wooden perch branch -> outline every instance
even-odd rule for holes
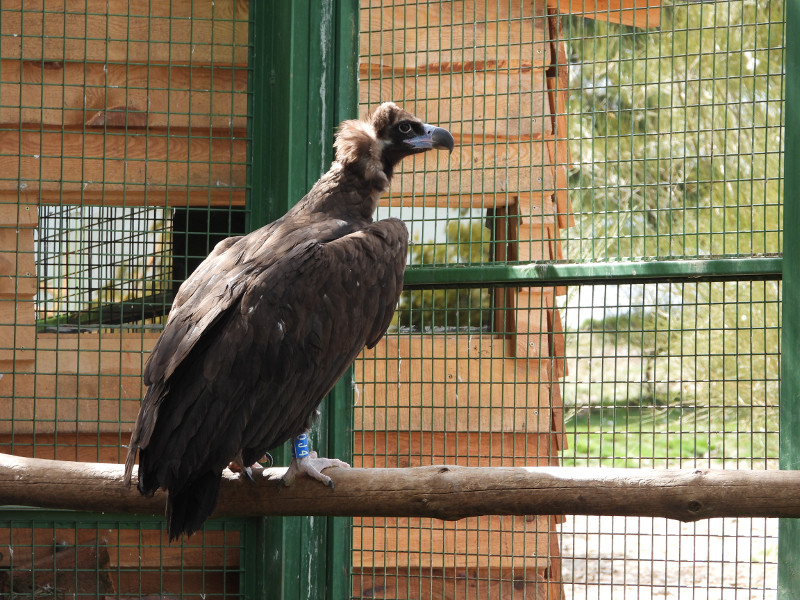
[[[215,516],[251,516],[284,515],[428,517],[451,520],[480,515],[571,514],[657,516],[689,521],[715,517],[800,517],[800,471],[772,471],[681,469],[648,470],[640,469],[548,467],[538,468],[478,468],[447,466],[394,469],[330,469],[326,471],[336,485],[333,491],[305,478],[299,478],[292,487],[279,490],[275,481],[286,471],[282,468],[267,469],[255,475],[255,484],[226,471]],[[164,495],[160,493],[153,498],[143,498],[133,486],[128,490],[122,483],[123,465],[30,459],[0,454],[0,505],[17,505],[104,512],[164,514]]]

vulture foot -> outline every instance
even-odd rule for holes
[[[253,470],[261,471],[263,468],[261,464],[257,462],[250,466],[244,467],[238,459],[236,459],[227,466],[231,471],[239,474],[240,478],[245,477],[250,482],[255,483],[255,480],[253,476]]]
[[[337,459],[318,457],[316,452],[312,451],[306,456],[302,458],[294,458],[291,463],[287,471],[281,480],[281,485],[287,487],[291,486],[294,482],[298,474],[304,474],[316,480],[333,489],[334,485],[332,480],[320,471],[330,467],[350,468],[349,464]]]
[[[257,481],[253,477],[253,468],[256,472],[264,470],[264,465],[260,463],[267,463],[267,468],[272,467],[272,455],[268,452],[258,460],[247,468],[243,464],[241,453],[229,463],[228,468],[235,473],[238,473],[240,478],[244,475],[249,480],[254,483]]]

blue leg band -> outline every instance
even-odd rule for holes
[[[308,439],[307,435],[304,433],[294,438],[293,445],[293,456],[296,458],[306,458],[309,454],[309,448]]]

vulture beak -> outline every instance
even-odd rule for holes
[[[445,129],[426,124],[425,123],[424,128],[425,134],[411,138],[405,140],[405,143],[415,150],[442,149],[447,149],[451,154],[455,144],[453,136]]]

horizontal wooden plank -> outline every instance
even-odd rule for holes
[[[176,67],[140,64],[75,63],[45,63],[34,61],[3,60],[0,66],[2,77],[0,84],[0,124],[35,123],[64,127],[88,126],[101,127],[158,127],[242,129],[247,128],[247,70],[208,66]]]
[[[244,209],[246,201],[246,193],[244,189],[236,188],[212,188],[192,190],[178,188],[158,189],[147,188],[106,190],[93,187],[92,189],[67,191],[52,189],[32,192],[0,191],[0,201],[5,196],[18,196],[26,202],[37,202],[49,205],[113,206],[126,207],[137,207],[141,206],[182,208],[191,207],[213,207],[217,208],[232,207]]]
[[[247,65],[249,8],[247,0],[216,0],[212,2],[194,2],[190,0],[174,0],[170,2],[138,3],[125,0],[85,0],[76,5],[65,0],[3,0],[3,17],[0,23],[0,55],[5,58],[52,61],[185,64],[228,64]]]
[[[406,568],[372,568],[356,569],[353,574],[353,597],[361,598],[406,600],[411,597],[417,600],[455,600],[472,599],[515,600],[527,599],[556,600],[562,597],[560,591],[552,591],[548,596],[548,586],[552,584],[545,579],[546,568],[531,566],[519,569],[505,568],[462,568],[448,567],[440,569]]]
[[[528,70],[519,73],[489,72],[441,74],[409,77],[373,78],[361,82],[359,89],[363,117],[369,108],[387,100],[392,100],[419,117],[464,134],[495,136],[517,139],[530,139],[552,135],[552,117],[546,91],[545,78],[541,72]]]
[[[16,456],[68,461],[116,463],[123,463],[127,454],[127,447],[133,427],[133,422],[119,424],[116,432],[100,433],[63,432],[53,433],[21,433],[16,431],[0,434],[0,453],[12,454]]]
[[[528,3],[488,2],[474,2],[470,0],[455,0],[447,3],[394,3],[389,5],[379,2],[361,3],[361,21],[360,52],[364,62],[394,67],[415,68],[433,65],[472,64],[474,69],[481,64],[495,65],[513,59],[529,60],[531,65],[550,65],[550,58],[544,2],[538,2],[530,9]]]
[[[557,466],[559,458],[548,433],[518,433],[429,431],[357,431],[354,436],[353,466],[360,468],[400,468],[441,464],[455,464],[461,466]],[[122,463],[127,453],[126,447],[133,427],[131,423],[120,423],[116,432],[98,433],[69,432],[26,434],[15,432],[0,435],[0,452],[18,456],[71,461],[88,462]]]
[[[35,361],[27,371],[19,368],[6,373],[0,380],[0,414],[14,415],[14,421],[0,421],[0,433],[25,433],[82,432],[91,433],[119,431],[120,423],[132,424],[137,416],[144,388],[141,375],[143,366],[158,336],[154,333],[135,334],[38,334],[36,340]]]
[[[582,16],[591,19],[611,22],[641,28],[654,28],[660,26],[660,0],[547,0],[547,4],[563,14],[569,13]]]
[[[173,543],[169,545],[166,533],[150,529],[138,531],[121,529],[117,537],[109,537],[112,566],[131,567],[141,564],[143,568],[164,568],[169,569],[182,566],[186,569],[197,569],[203,567],[212,570],[222,567],[235,568],[239,566],[239,553],[240,535],[238,531],[218,531],[210,530],[187,539],[181,544]]]
[[[518,193],[519,200],[518,213],[520,220],[520,227],[525,227],[524,231],[518,231],[518,239],[522,242],[529,240],[538,240],[543,239],[541,233],[534,232],[549,226],[555,222],[556,214],[555,216],[556,207],[552,194],[544,194]]]
[[[539,288],[521,288],[516,297],[516,307],[517,331],[514,337],[515,356],[520,359],[525,359],[530,363],[530,368],[538,372],[542,381],[547,384],[548,398],[551,399],[551,391],[553,386],[552,369],[553,358],[550,352],[550,338],[552,334],[548,317],[549,312],[553,310],[554,302],[553,288],[546,290]]]
[[[23,433],[83,432],[95,434],[99,432],[120,430],[120,422],[128,424],[134,423],[139,410],[143,389],[140,377],[111,375],[81,375],[75,374],[45,375],[6,373],[0,381],[0,409],[7,415],[13,415],[13,420],[0,422],[0,433],[18,432]]]
[[[13,228],[35,228],[38,224],[38,213],[35,202],[18,202],[16,196],[0,196],[0,228],[8,227]]]
[[[525,363],[509,360],[504,355],[504,340],[481,336],[460,336],[454,339],[443,336],[389,336],[376,349],[366,352],[356,366],[358,387],[357,429],[442,429],[446,427],[463,431],[547,431],[550,425],[549,406],[540,399],[539,374],[527,368]],[[38,334],[35,370],[7,373],[0,381],[0,409],[9,415],[13,406],[15,422],[0,422],[0,431],[21,433],[62,431],[118,432],[120,422],[132,423],[135,419],[143,391],[141,369],[157,337],[156,333],[117,335],[71,334]]]
[[[550,433],[436,431],[356,431],[354,437],[353,466],[361,468],[401,468],[442,464],[478,467],[547,466],[558,466],[558,456],[554,450]]]
[[[200,568],[199,570],[185,571],[178,567],[166,570],[156,567],[143,572],[133,569],[115,573],[115,588],[120,597],[124,594],[146,600],[172,600],[192,594],[199,598],[213,599],[231,597],[238,597],[242,578],[238,569],[226,569],[212,570]],[[237,551],[229,547],[228,553]]]
[[[35,306],[32,299],[25,300],[0,297],[0,361],[12,361],[31,360],[34,356],[34,351],[36,340],[35,313]]]
[[[543,568],[548,566],[551,529],[549,515],[528,517],[514,516],[496,516],[470,517],[456,522],[414,518],[353,518],[353,568],[371,568],[413,567],[436,568],[452,567],[467,568],[485,567]]]
[[[537,373],[528,370],[526,363],[507,359],[504,339],[477,334],[456,336],[438,335],[387,335],[373,350],[365,350],[355,365],[356,399],[355,430],[431,430],[535,432],[549,431],[550,416],[546,396],[541,396]]]
[[[38,223],[38,212],[35,205],[27,203],[18,203],[10,198],[6,199],[0,198],[0,304],[16,300],[23,302],[30,301],[37,289],[36,264],[33,243],[33,231]],[[9,330],[9,325],[15,323],[6,316],[0,318],[0,340],[10,340],[14,338],[14,331]],[[10,359],[7,352],[0,351],[0,360]],[[28,333],[19,332],[27,340]],[[19,354],[16,360],[23,360],[23,355]]]
[[[29,228],[18,228],[14,226],[6,226],[0,225],[0,276],[23,276],[30,277],[35,275],[34,230]]]
[[[31,275],[4,275],[0,274],[0,301],[18,298],[24,300],[32,298],[36,293],[38,289],[38,280],[34,272],[29,269],[25,269],[25,273],[31,272]],[[14,265],[18,264],[16,257],[12,258],[0,252],[0,272],[10,270]]]
[[[458,210],[470,209],[487,210],[502,207],[519,206],[518,213],[521,219],[529,221],[532,226],[541,226],[555,221],[555,206],[550,195],[543,196],[539,193],[523,192],[503,192],[492,194],[447,194],[439,196],[431,195],[416,196],[412,195],[402,196],[390,191],[382,197],[379,203],[380,207],[431,207],[448,208]]]
[[[95,372],[128,375],[139,375],[143,365],[159,336],[159,332],[132,332],[130,333],[79,333],[68,334],[42,333],[37,336],[37,371],[41,373],[71,372],[78,373]]]
[[[52,554],[55,547],[67,545],[103,545],[108,551],[111,570],[137,568],[147,569],[162,568],[168,570],[176,568],[198,569],[204,566],[210,570],[222,567],[235,568],[239,566],[239,553],[236,548],[240,542],[239,531],[207,531],[202,535],[195,536],[181,544],[168,544],[166,533],[153,529],[96,529],[43,527],[34,529],[21,527],[2,527],[0,521],[0,545],[6,548],[12,548],[13,552],[3,552],[0,558],[0,568],[20,563],[29,565],[37,560]]]
[[[552,194],[554,190],[553,168],[545,162],[546,152],[543,139],[521,142],[502,140],[464,138],[455,134],[456,146],[451,155],[445,152],[430,152],[408,158],[401,162],[391,187],[394,194],[405,195],[456,195],[511,193]]]
[[[552,197],[543,198],[543,204],[546,208],[543,217],[533,215],[520,219],[518,231],[517,256],[519,261],[532,262],[553,259],[552,250],[552,239],[548,236],[552,235],[552,229],[548,229],[548,225],[552,225],[554,221],[553,215],[547,208],[552,210],[555,206]]]
[[[430,207],[447,208],[457,210],[471,209],[484,210],[502,206],[515,205],[520,194],[514,194],[506,192],[494,194],[447,194],[439,196],[432,195],[416,196],[411,195],[403,196],[394,194],[390,192],[382,196],[379,202],[380,207]]]
[[[0,302],[18,298],[23,301],[28,300],[36,293],[37,285],[34,246],[34,230],[24,223],[21,227],[0,225]],[[22,210],[18,211],[22,218],[28,218],[31,211]],[[17,212],[15,204],[9,212]]]
[[[10,191],[15,190],[29,191],[40,190],[81,192],[114,190],[141,191],[152,188],[178,186],[205,188],[244,188],[246,181],[246,142],[244,135],[216,134],[207,130],[203,136],[193,130],[158,134],[116,132],[112,133],[50,130],[38,131],[8,131],[0,131],[0,190]]]

